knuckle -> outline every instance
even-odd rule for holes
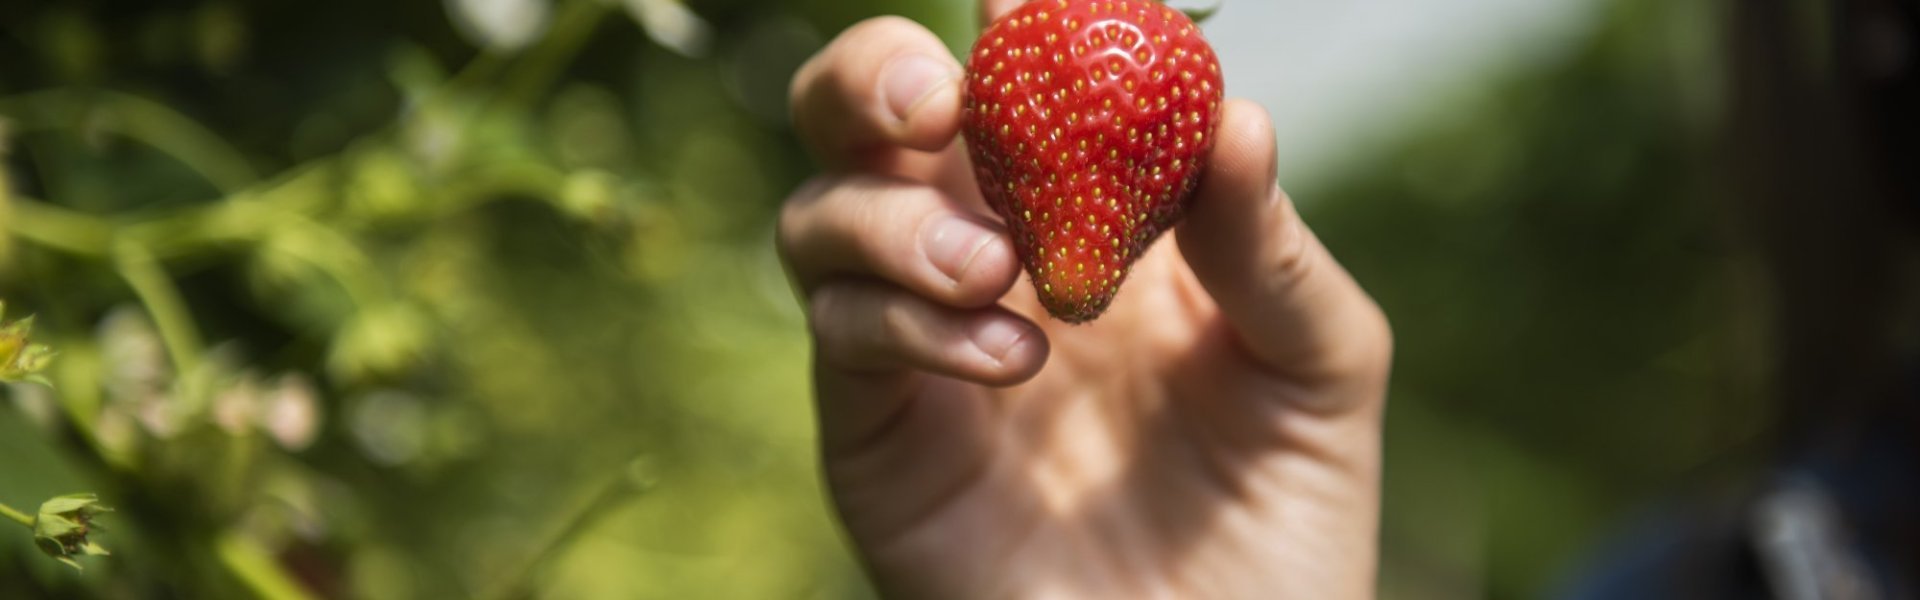
[[[1370,299],[1366,299],[1364,307],[1356,307],[1357,312],[1345,329],[1340,342],[1321,356],[1314,371],[1318,380],[1341,385],[1352,385],[1367,389],[1381,388],[1389,377],[1394,349],[1394,341],[1390,326],[1380,308]]]
[[[899,245],[900,240],[908,233],[917,231],[923,219],[920,215],[922,204],[914,199],[918,191],[914,188],[899,187],[890,189],[868,189],[860,200],[853,225],[862,233],[859,237],[863,250],[870,256],[882,259],[910,249]]]
[[[775,225],[775,242],[778,253],[790,263],[803,248],[813,214],[821,198],[835,188],[839,181],[835,176],[815,176],[794,190],[782,204]]]
[[[890,193],[869,185],[864,185],[836,199],[842,207],[840,224],[847,238],[854,240],[861,251],[870,256],[882,249],[877,246],[875,234],[887,231],[893,210],[891,198],[884,197]]]
[[[848,312],[845,307],[853,290],[843,285],[825,285],[813,293],[808,311],[809,327],[821,357],[829,362],[838,363],[847,361],[852,354],[852,345],[846,330]]]
[[[917,329],[918,318],[909,302],[893,301],[884,304],[879,311],[879,325],[876,329],[876,334],[882,339],[876,340],[876,345],[881,345],[891,341],[911,339]]]
[[[807,310],[809,327],[819,336],[826,325],[833,320],[843,301],[844,286],[830,284],[821,286],[810,295]]]
[[[1283,233],[1278,238],[1280,243],[1270,258],[1268,270],[1276,276],[1274,280],[1285,287],[1307,279],[1315,267],[1316,259],[1313,240],[1293,205],[1283,197],[1283,209],[1278,212],[1281,223],[1277,226]]]
[[[815,294],[809,311],[810,325],[819,354],[824,361],[844,367],[861,367],[898,360],[898,349],[906,347],[918,329],[919,318],[911,303],[872,284],[847,282],[823,286]]]
[[[848,191],[835,202],[841,203],[839,227],[845,228],[841,234],[872,269],[889,276],[896,274],[887,270],[899,265],[905,256],[916,256],[915,239],[931,212],[927,196],[932,190],[919,185],[891,185],[871,181]]]

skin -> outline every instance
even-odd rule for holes
[[[1275,182],[1273,129],[1261,107],[1230,100],[1187,221],[1142,257],[1107,314],[1088,325],[1071,326],[1045,316],[1002,228],[978,194],[959,133],[961,67],[934,35],[911,21],[883,16],[851,27],[799,70],[791,90],[796,127],[826,170],[789,198],[779,223],[779,250],[806,305],[815,346],[816,390],[825,477],[846,532],[877,588],[891,598],[1363,598],[1374,595],[1381,427],[1392,346],[1390,329],[1380,310],[1313,235]],[[981,11],[986,18],[1012,8],[1014,1],[987,1]]]

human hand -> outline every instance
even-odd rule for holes
[[[779,248],[810,312],[824,469],[837,511],[876,586],[890,596],[919,598],[1076,597],[1359,598],[1373,595],[1382,419],[1392,335],[1381,312],[1305,226],[1275,182],[1273,132],[1262,108],[1230,100],[1186,221],[1142,257],[1105,316],[1079,327],[1048,319],[1022,273],[1003,227],[982,202],[960,142],[961,67],[934,35],[908,20],[884,16],[851,27],[801,69],[793,84],[793,112],[801,137],[828,171],[794,193],[780,217]],[[997,15],[1018,2],[988,0],[982,14]]]

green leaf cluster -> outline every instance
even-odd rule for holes
[[[0,382],[26,382],[52,386],[41,374],[56,353],[47,345],[31,343],[29,339],[35,318],[29,316],[9,323],[0,320]],[[5,304],[0,300],[0,318],[4,320]]]
[[[89,536],[100,529],[93,519],[98,515],[112,510],[99,502],[98,496],[89,492],[59,496],[48,500],[41,505],[34,520],[33,533],[36,546],[47,555],[78,570],[83,569],[76,556],[105,556],[110,554]]]

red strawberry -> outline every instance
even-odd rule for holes
[[[1034,0],[1014,9],[991,24],[976,43],[967,66],[964,130],[977,180],[986,199],[1010,227],[1017,251],[1046,308],[1055,317],[1075,324],[1094,319],[1107,308],[1132,264],[1158,236],[1179,222],[1211,147],[1224,93],[1217,57],[1192,21],[1183,13],[1153,0]]]

